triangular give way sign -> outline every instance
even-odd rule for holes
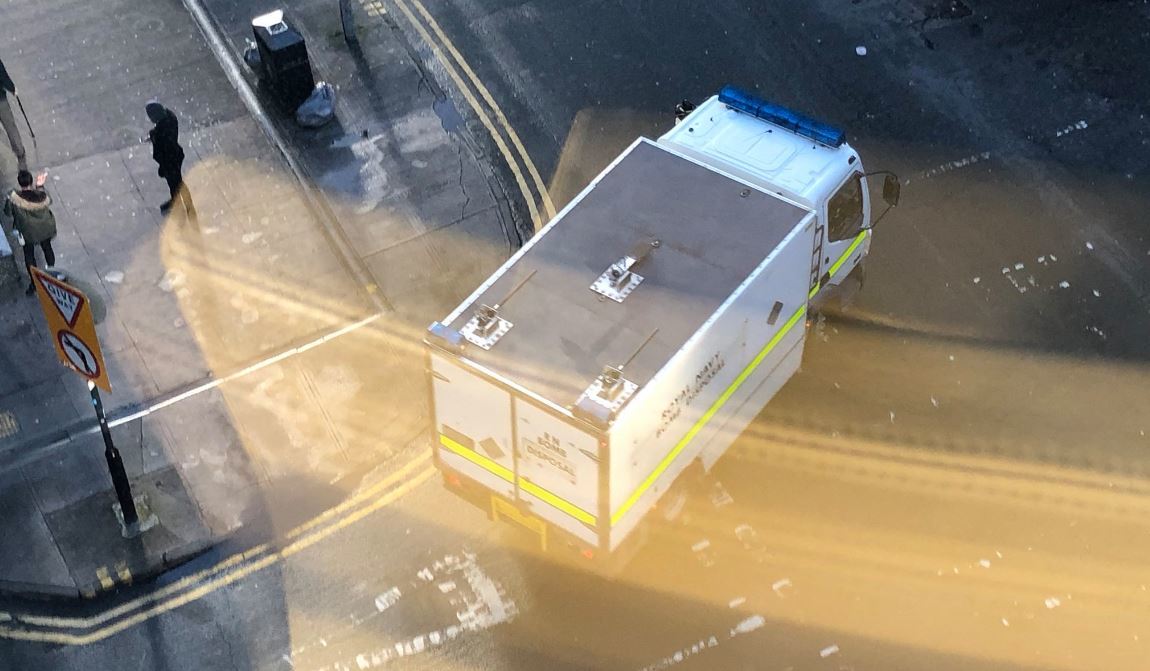
[[[36,275],[46,293],[69,327],[75,327],[79,315],[85,301],[83,294],[78,290],[45,274],[41,273]]]

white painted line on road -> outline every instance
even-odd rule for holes
[[[1088,123],[1084,120],[1079,120],[1079,121],[1064,128],[1056,132],[1055,137],[1059,138],[1079,130],[1083,130],[1088,128]]]
[[[384,313],[381,312],[351,323],[316,338],[312,341],[281,352],[236,371],[186,390],[157,402],[145,408],[108,422],[108,426],[113,428],[144,417],[162,409],[221,386],[224,382],[230,382],[290,358],[367,326],[384,317]],[[12,467],[21,466],[30,461],[38,452],[60,448],[82,436],[92,435],[100,433],[100,426],[92,426],[38,448],[8,465]]]
[[[322,667],[320,671],[341,671],[347,669],[365,670],[380,667],[402,657],[407,657],[425,652],[454,640],[466,633],[484,630],[514,619],[519,612],[515,602],[507,597],[503,588],[481,568],[474,553],[464,551],[462,558],[451,556],[435,563],[432,578],[453,576],[467,584],[462,610],[456,613],[457,623],[411,637],[396,643],[367,652],[356,654],[353,662],[339,663]],[[422,581],[431,582],[423,574],[433,572],[425,566],[417,575]],[[454,588],[455,581],[450,581]]]
[[[396,603],[402,595],[402,591],[397,587],[392,587],[391,589],[381,594],[373,601],[377,612],[382,612],[386,610]]]
[[[136,412],[109,422],[109,427],[116,427],[149,415],[157,411],[216,388],[221,385],[303,353],[318,346],[367,326],[380,319],[384,314],[378,313],[328,333],[300,346],[294,347],[235,371],[221,378],[214,379],[159,402]]]
[[[932,178],[952,171],[964,168],[979,162],[987,160],[991,157],[991,152],[985,151],[956,160],[941,164],[918,174],[914,178],[921,180]],[[909,178],[903,183],[908,185],[913,181]]]
[[[753,632],[765,626],[765,618],[761,615],[756,614],[743,619],[730,629],[725,639],[720,639],[719,635],[712,635],[704,637],[689,645],[679,649],[656,662],[643,667],[640,671],[659,671],[682,663],[707,651],[718,647],[723,640],[730,640]]]

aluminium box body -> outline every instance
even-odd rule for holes
[[[434,324],[426,337],[437,466],[472,481],[490,495],[493,515],[510,508],[583,545],[606,552],[616,550],[683,471],[696,460],[708,469],[794,372],[801,361],[814,245],[814,213],[809,209],[643,138],[635,142],[539,233],[442,322]],[[613,263],[625,268],[631,259],[625,298],[602,282]],[[476,330],[476,313],[483,305],[497,307],[493,329]],[[616,394],[606,393],[600,376],[607,367],[620,368]]]

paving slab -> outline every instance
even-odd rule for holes
[[[6,536],[6,541],[0,544],[0,565],[5,567],[0,583],[0,589],[19,591],[26,589],[35,589],[57,591],[71,589],[72,595],[76,592],[65,562],[46,523],[43,513],[38,507],[32,488],[18,469],[0,474],[0,507],[4,512]]]
[[[116,583],[127,583],[147,575],[154,575],[166,568],[163,561],[165,554],[185,548],[198,547],[210,536],[200,517],[195,503],[189,496],[176,468],[164,468],[133,480],[134,493],[159,520],[149,531],[125,540],[120,522],[113,512],[114,492],[103,491],[81,499],[44,515],[44,519],[55,540],[72,579],[78,585],[100,584],[102,579]]]

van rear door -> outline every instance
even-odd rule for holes
[[[515,500],[515,472],[512,433],[512,398],[509,392],[459,363],[432,350],[430,358],[436,439],[435,451],[440,463],[470,478],[510,500]]]

